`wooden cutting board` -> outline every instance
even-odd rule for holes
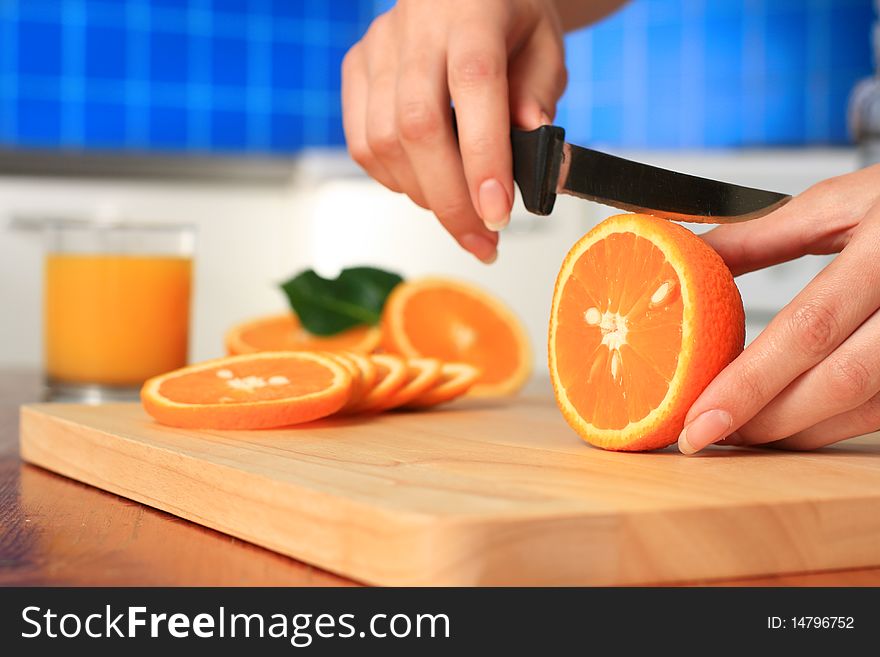
[[[644,454],[609,453],[588,447],[565,425],[548,393],[499,402],[466,401],[435,412],[388,414],[370,418],[328,420],[287,430],[240,432],[178,430],[157,425],[134,403],[102,406],[42,404],[22,408],[21,453],[26,461],[364,582],[391,585],[588,585],[658,583],[880,565],[880,438],[875,435],[813,453],[718,448],[688,459],[671,450]]]

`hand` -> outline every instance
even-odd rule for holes
[[[786,306],[744,352],[715,378],[690,409],[679,442],[680,450],[688,455],[716,441],[729,445],[768,445],[791,449],[814,449],[880,428],[880,217],[880,164],[857,172],[821,182],[770,215],[747,223],[719,227],[703,235],[706,242],[716,249],[736,275],[810,254],[840,254]]]
[[[348,148],[353,158],[374,178],[393,191],[406,193],[417,205],[430,209],[459,244],[485,263],[495,261],[499,231],[508,222],[514,196],[510,142],[510,123],[529,130],[550,122],[566,82],[561,26],[555,3],[545,0],[449,0],[443,1],[401,0],[388,12],[375,19],[364,38],[347,53],[342,66],[343,123]],[[456,107],[458,141],[452,130],[450,100]]]

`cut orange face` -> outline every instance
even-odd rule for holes
[[[441,368],[441,374],[435,385],[406,404],[408,408],[425,408],[447,402],[466,394],[479,379],[480,373],[478,369],[465,363],[444,363]]]
[[[397,356],[386,354],[375,354],[370,357],[376,367],[377,373],[376,381],[372,389],[362,398],[360,402],[347,409],[347,412],[377,412],[384,403],[406,383],[408,376],[408,368],[405,360]]]
[[[442,365],[440,361],[428,358],[415,358],[407,360],[408,377],[404,385],[383,402],[377,406],[377,410],[389,410],[403,406],[407,404],[424,393],[435,385],[440,380],[442,373]]]
[[[347,370],[333,359],[323,354],[307,352],[268,352],[222,358],[179,369],[148,380],[142,388],[141,397],[144,409],[160,423],[176,427],[218,429],[259,429],[285,426],[315,420],[329,415],[341,409],[349,399],[352,379]]]
[[[496,396],[514,393],[526,382],[531,370],[532,356],[525,330],[518,318],[501,301],[471,285],[446,279],[431,278],[406,282],[397,286],[386,301],[382,321],[382,344],[387,351],[410,357],[431,357],[446,362],[462,362],[476,367],[480,374],[470,393],[482,396]]]
[[[375,350],[381,340],[381,333],[379,327],[367,326],[355,327],[333,336],[317,336],[310,333],[303,328],[295,314],[285,313],[256,319],[237,325],[227,332],[225,339],[226,350],[231,355],[269,351],[296,351],[300,350],[333,351],[346,350],[364,353],[369,353]]]
[[[607,449],[632,451],[662,448],[676,441],[688,409],[711,380],[743,350],[744,318],[742,302],[731,273],[718,255],[698,237],[680,225],[646,215],[618,215],[605,220],[577,242],[568,254],[557,279],[552,305],[549,336],[549,366],[557,402],[568,423],[589,443]]]

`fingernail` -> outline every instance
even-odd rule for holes
[[[683,429],[678,439],[678,447],[682,454],[691,455],[724,437],[729,431],[732,425],[732,417],[728,412],[716,409],[704,412]]]
[[[542,111],[541,114],[541,125],[549,125],[553,122],[552,121],[547,113]]]
[[[497,231],[502,229],[509,221],[510,202],[507,193],[501,183],[496,179],[490,179],[483,182],[479,189],[480,216],[489,230]]]
[[[483,235],[476,233],[467,233],[459,239],[462,246],[485,264],[491,264],[497,260],[497,248],[495,243],[491,240]]]

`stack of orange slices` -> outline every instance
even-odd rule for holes
[[[210,429],[260,429],[280,427],[309,422],[335,414],[374,413],[399,408],[426,408],[452,400],[464,394],[478,380],[479,370],[465,363],[443,363],[435,359],[414,358],[410,359],[388,354],[365,355],[355,352],[284,351],[246,354],[207,361],[158,376],[146,382],[141,391],[143,407],[159,423],[176,427]]]

